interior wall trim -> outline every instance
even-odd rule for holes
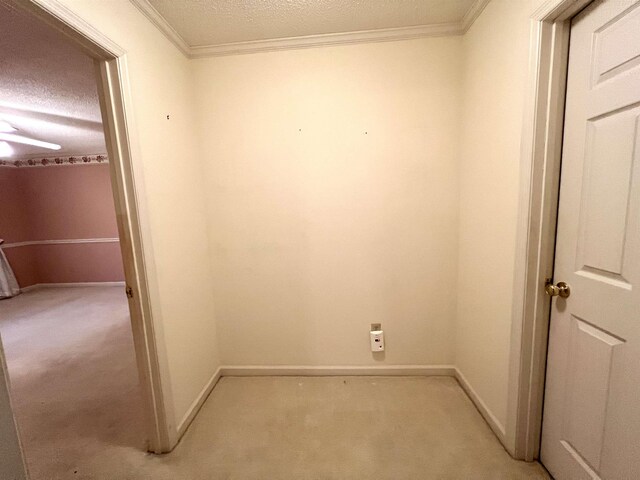
[[[407,40],[431,37],[453,36],[460,35],[464,33],[461,23],[445,23],[439,24],[384,29],[341,33],[324,34],[255,41],[238,42],[215,45],[190,47],[188,58],[201,58],[256,53],[295,49],[300,49],[357,44]],[[133,0],[137,1],[147,1],[145,0]]]
[[[25,287],[21,288],[19,292],[24,293],[38,289],[45,288],[59,288],[82,287],[111,286],[120,286],[125,287],[125,281],[110,281],[108,282],[84,282],[62,283],[39,283]]]
[[[186,42],[155,8],[146,0],[130,0],[132,4],[140,10],[148,20],[176,46],[185,56],[190,57],[190,47]]]
[[[120,57],[126,54],[124,49],[79,16],[71,9],[57,0],[31,0],[27,2],[21,2],[21,7],[35,15],[74,41],[80,49],[93,58],[105,60]]]
[[[237,366],[225,365],[219,367],[205,385],[193,403],[178,424],[177,429],[178,438],[182,437],[198,413],[220,379],[226,376],[367,376],[447,376],[455,378],[463,390],[480,413],[501,442],[504,443],[505,435],[505,428],[478,395],[459,369],[453,365],[391,365],[369,366],[327,366],[251,365]],[[45,284],[44,286],[50,286],[54,284]]]
[[[177,426],[177,434],[179,440],[182,437],[202,407],[216,385],[222,376],[222,369],[220,366],[207,382],[203,388],[180,421]]]
[[[107,154],[99,154],[95,155],[83,155],[69,156],[47,157],[36,157],[28,159],[6,160],[0,159],[0,166],[20,168],[23,167],[40,167],[61,166],[78,165],[101,164],[108,164],[109,160]]]
[[[475,0],[462,19],[458,22],[350,32],[313,35],[210,45],[194,46],[189,45],[184,39],[147,0],[130,0],[187,58],[200,58],[264,52],[293,49],[311,48],[354,44],[405,40],[430,37],[463,35],[471,26],[490,0]]]
[[[220,368],[222,376],[360,376],[373,376],[377,375],[392,376],[455,376],[455,367],[451,365],[400,365],[360,366],[298,366],[280,365],[266,366],[249,365],[245,366],[224,366]]]
[[[497,418],[482,399],[473,388],[469,382],[459,369],[456,366],[455,371],[455,377],[462,388],[495,434],[503,445],[505,443],[506,435],[506,431],[504,426]]]
[[[119,243],[119,237],[114,237],[112,238],[98,238],[76,239],[41,240],[17,242],[2,245],[0,248],[5,249],[36,245],[46,245],[69,244],[105,243]]]
[[[557,211],[559,198],[560,171],[571,19],[593,0],[544,0],[530,16],[529,66],[522,129],[520,163],[520,198],[519,202],[513,296],[506,427],[506,447],[515,459],[530,461],[539,458],[546,372],[547,343],[550,318],[550,298],[544,293],[545,279],[553,276]]]
[[[476,0],[470,7],[465,14],[462,20],[461,19],[462,34],[466,33],[471,27],[475,21],[480,15],[483,11],[485,7],[489,4],[490,0]]]
[[[177,433],[178,439],[182,437],[198,413],[220,379],[225,376],[446,376],[455,377],[456,368],[451,365],[406,365],[362,366],[291,366],[285,365],[263,366],[252,365],[254,366],[220,366],[208,381],[177,425]]]

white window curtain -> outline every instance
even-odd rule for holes
[[[20,293],[20,289],[17,280],[1,247],[0,248],[0,299],[12,297]],[[5,240],[0,239],[0,246]]]

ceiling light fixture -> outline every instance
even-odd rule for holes
[[[13,151],[12,147],[6,142],[2,141],[0,141],[0,157],[8,157],[12,156],[14,152]]]
[[[0,120],[0,132],[6,133],[10,133],[18,130],[12,126],[7,122],[2,120]]]
[[[18,135],[10,133],[0,133],[0,141],[18,143],[40,147],[53,150],[60,150],[61,146],[57,144],[41,141]]]

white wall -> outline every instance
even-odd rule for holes
[[[206,188],[209,194],[216,309],[223,363],[233,365],[282,365],[450,364],[453,360],[458,213],[458,128],[462,66],[460,36],[202,59],[193,61],[203,157],[207,165]],[[376,359],[369,350],[368,331],[371,322],[381,322],[386,334],[387,354]]]
[[[462,128],[460,166],[460,207],[457,322],[456,335],[456,365],[504,431],[507,418],[507,394],[517,218],[518,213],[520,148],[528,59],[530,16],[536,3],[531,0],[492,0],[464,37],[464,71]]]
[[[135,147],[133,160],[143,177],[135,179],[137,184],[144,183],[145,231],[146,258],[151,272],[153,317],[160,336],[160,349],[165,348],[170,385],[163,386],[172,403],[176,423],[180,421],[218,367],[219,362],[211,288],[212,284],[204,189],[194,130],[194,98],[189,61],[127,0],[100,2],[89,0],[61,0],[64,4],[125,50],[129,74],[132,103],[129,107],[138,141]]]

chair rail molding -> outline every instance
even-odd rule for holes
[[[107,243],[119,243],[120,239],[117,237],[110,237],[106,238],[97,238],[75,239],[59,239],[43,240],[23,241],[3,244],[0,248],[5,249],[37,245],[48,245],[71,244]]]

